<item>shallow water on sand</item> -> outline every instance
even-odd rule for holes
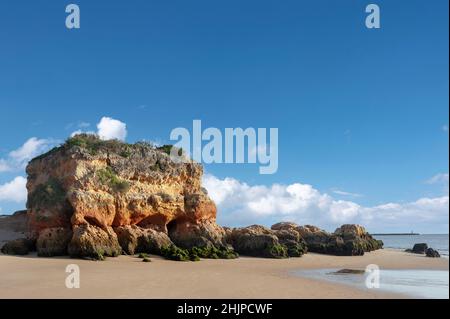
[[[319,270],[306,270],[294,271],[294,275],[320,280],[325,280],[354,286],[364,290],[377,289],[388,292],[399,293],[414,298],[449,299],[449,272],[441,270],[380,270],[379,283],[379,288],[367,288],[366,284],[366,280],[370,273],[358,274],[335,274],[340,269],[321,269]]]

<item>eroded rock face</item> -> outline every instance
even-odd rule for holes
[[[286,247],[281,245],[276,235],[271,230],[259,225],[253,225],[245,228],[237,228],[233,229],[228,240],[230,243],[239,254],[250,256],[273,258],[284,258],[288,257]]]
[[[101,260],[105,257],[115,257],[121,254],[122,250],[116,234],[111,227],[107,227],[104,229],[89,224],[73,225],[73,235],[71,240],[68,245],[68,252],[70,256],[75,257]]]
[[[38,253],[45,255],[61,254],[65,250],[66,236],[72,235],[66,248],[70,255],[78,257],[99,258],[120,254],[123,248],[127,253],[133,253],[147,248],[158,251],[153,245],[171,244],[173,241],[188,248],[192,246],[220,246],[224,244],[224,230],[216,224],[216,206],[201,186],[201,180],[203,172],[201,165],[194,163],[176,163],[171,160],[166,149],[158,149],[144,143],[127,144],[116,141],[101,141],[97,137],[88,135],[79,135],[70,139],[63,145],[31,161],[27,167],[28,179],[27,185],[28,195],[28,237],[39,242],[37,246]],[[52,239],[53,234],[63,239],[57,243]],[[172,240],[168,236],[173,236]]]
[[[122,248],[123,252],[127,254],[132,255],[136,253],[148,253],[161,254],[162,249],[173,244],[173,243],[166,233],[162,232],[149,228],[145,229],[135,225],[129,226],[120,226],[115,228],[114,230],[118,237],[119,244]]]
[[[68,245],[72,238],[72,230],[68,228],[58,227],[53,228],[48,228],[41,231],[37,239],[36,243],[36,247],[39,256],[49,257],[52,256],[62,256],[67,255],[67,249]]]

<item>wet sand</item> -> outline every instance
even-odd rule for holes
[[[346,257],[329,256],[310,253],[300,258],[293,258],[280,260],[244,257],[233,260],[203,260],[199,262],[180,262],[165,260],[156,256],[151,256],[152,262],[144,263],[139,258],[130,256],[121,256],[100,262],[74,259],[66,257],[42,258],[34,254],[26,256],[8,256],[0,254],[0,298],[346,298],[404,298],[405,296],[378,291],[376,289],[366,290],[331,282],[295,276],[291,273],[296,270],[309,269],[346,268],[363,269],[369,264],[376,264],[382,269],[424,269],[449,270],[448,259],[441,258],[435,259],[394,250],[385,249],[366,254],[362,256]],[[67,289],[65,283],[67,274],[65,270],[68,264],[77,264],[80,268],[80,289]]]

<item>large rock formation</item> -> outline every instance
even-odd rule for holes
[[[27,213],[23,212],[4,220],[5,225],[14,224],[16,228],[24,229],[17,221],[27,222],[27,237],[8,242],[1,248],[4,254],[25,254],[35,249],[39,256],[69,255],[73,257],[96,259],[123,254],[150,253],[159,254],[173,260],[197,260],[201,258],[236,258],[238,253],[244,255],[273,258],[299,257],[308,251],[338,255],[359,255],[382,247],[382,242],[373,239],[360,225],[344,225],[331,234],[314,226],[305,226],[284,222],[273,225],[271,229],[257,225],[231,229],[216,225],[216,207],[201,184],[202,166],[193,162],[180,163],[172,161],[169,155],[171,146],[157,148],[145,143],[128,144],[117,141],[102,141],[96,136],[83,134],[70,138],[66,143],[32,160],[27,167],[28,178],[27,187],[28,192]]]
[[[298,232],[300,237],[304,239],[307,245],[308,251],[326,254],[339,255],[348,255],[352,256],[357,255],[362,255],[366,252],[368,252],[382,248],[383,242],[375,239],[360,225],[346,224],[336,229],[334,233],[329,233],[317,227],[309,225],[301,226],[294,223],[286,222],[281,222],[270,227],[274,230],[294,230]]]
[[[254,225],[244,228],[235,228],[229,231],[227,238],[228,241],[239,254],[261,257],[272,258],[301,257],[307,250],[306,244],[299,235],[297,231],[289,229],[283,230],[271,230],[259,225]]]
[[[38,254],[47,256],[69,254],[76,257],[99,258],[106,256],[115,256],[124,252],[131,254],[146,250],[157,252],[164,246],[171,245],[172,241],[185,248],[210,246],[219,247],[225,245],[223,229],[216,224],[216,206],[201,186],[202,166],[195,163],[176,163],[170,159],[167,146],[159,149],[145,143],[129,144],[113,141],[103,141],[92,135],[76,135],[61,146],[32,160],[27,167],[28,210],[29,238],[36,240]]]

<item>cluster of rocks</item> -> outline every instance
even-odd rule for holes
[[[294,223],[282,222],[272,226],[272,229],[277,230],[295,230],[305,242],[309,251],[324,254],[352,256],[362,255],[366,252],[374,251],[383,247],[383,242],[375,239],[360,225],[346,224],[336,229],[334,233],[329,233],[315,226],[310,225],[300,226]]]
[[[436,250],[430,247],[429,248],[427,243],[416,243],[413,247],[412,249],[407,249],[406,252],[425,255],[425,256],[435,258],[439,258],[440,256],[439,252]]]
[[[360,225],[343,225],[332,234],[313,226],[302,226],[286,222],[273,225],[271,229],[256,225],[243,228],[224,228],[216,224],[216,207],[201,184],[203,171],[202,166],[191,161],[177,163],[169,159],[170,145],[158,148],[146,143],[127,144],[117,141],[103,141],[95,136],[82,134],[71,138],[64,144],[32,160],[27,167],[28,180],[27,184],[28,196],[26,218],[27,238],[7,242],[1,252],[8,254],[23,254],[36,250],[39,256],[52,256],[67,255],[80,258],[100,259],[126,254],[150,253],[162,255],[174,260],[197,260],[201,258],[236,258],[238,254],[272,258],[299,257],[308,251],[337,255],[361,255],[369,251],[382,248],[382,242],[373,239]]]

